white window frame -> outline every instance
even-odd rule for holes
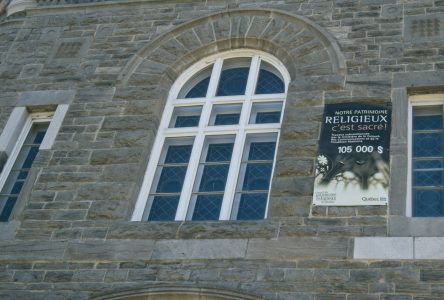
[[[28,134],[30,131],[33,124],[38,123],[48,122],[49,124],[46,134],[38,150],[46,150],[51,149],[62,122],[69,106],[68,104],[62,104],[57,106],[56,112],[47,112],[29,113],[26,107],[17,107],[13,109],[0,137],[0,151],[5,152],[8,156],[4,166],[0,175],[0,191],[2,190],[5,184]]]
[[[142,220],[154,179],[156,168],[161,155],[165,138],[175,138],[195,136],[194,142],[175,218],[176,221],[187,219],[188,208],[201,155],[206,136],[235,134],[235,140],[219,220],[229,220],[234,199],[245,140],[247,134],[260,133],[277,133],[275,156],[273,161],[272,176],[274,172],[278,143],[290,76],[284,65],[275,57],[267,53],[254,50],[243,49],[230,51],[208,57],[195,64],[178,77],[171,89],[165,107],[144,177],[142,185],[131,220],[136,221]],[[251,58],[251,62],[245,95],[239,96],[215,96],[219,79],[221,73],[223,60],[231,58]],[[254,94],[261,60],[271,64],[281,74],[285,87],[285,92],[280,94]],[[282,102],[281,122],[266,124],[248,124],[252,104],[257,102]],[[239,103],[243,103],[238,125],[208,126],[211,113],[212,105]],[[183,88],[198,72],[213,64],[213,67],[206,97],[181,99],[177,98]],[[174,108],[180,106],[203,106],[198,127],[178,128],[169,128],[170,121]],[[268,198],[265,215],[266,217],[268,209]]]
[[[413,208],[412,183],[412,170],[413,172],[412,160],[413,156],[412,152],[413,141],[412,143],[413,125],[413,106],[423,106],[444,105],[444,94],[429,94],[427,95],[413,95],[409,97],[408,116],[408,135],[407,139],[408,153],[408,165],[406,191],[406,217],[413,217]]]

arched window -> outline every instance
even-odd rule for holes
[[[208,58],[196,64],[180,76],[172,88],[163,115],[134,214],[132,220],[164,221],[169,220],[222,220],[235,219],[240,220],[263,219],[266,215],[271,180],[289,76],[284,66],[276,59],[270,55],[253,51],[243,51],[230,52]]]

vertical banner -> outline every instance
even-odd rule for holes
[[[389,106],[352,103],[345,104],[332,104],[326,105],[322,122],[318,153],[316,160],[316,175],[314,187],[313,204],[321,206],[348,206],[371,205],[386,205],[388,201],[389,175],[389,153],[391,122],[391,110]]]

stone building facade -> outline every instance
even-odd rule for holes
[[[441,105],[444,100],[444,0],[209,0],[205,1],[191,0],[2,0],[0,5],[0,158],[3,178],[10,172],[15,149],[28,120],[34,116],[51,121],[47,133],[13,207],[0,225],[0,299],[188,299],[427,300],[444,299],[444,218],[412,217],[410,183],[411,155],[411,103]],[[144,188],[144,180],[156,171],[146,168],[154,152],[164,110],[171,109],[170,98],[183,75],[208,57],[245,53],[274,58],[286,73],[286,96],[268,202],[267,217],[259,220],[236,220],[190,221],[185,217],[177,221],[140,221],[139,195]],[[315,165],[324,104],[351,103],[388,104],[392,107],[390,198],[389,206],[312,206]]]

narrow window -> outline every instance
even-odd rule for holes
[[[145,176],[143,185],[132,220],[162,221],[171,220],[226,220],[231,219],[248,220],[265,218],[274,164],[289,76],[284,67],[275,58],[265,54],[249,51],[243,51],[238,53],[224,54],[207,59],[193,66],[182,75],[173,86],[162,119]]]
[[[416,217],[437,217],[444,216],[444,168],[443,105],[425,105],[423,106],[413,106],[412,113],[412,215]]]
[[[33,113],[29,113],[27,107],[16,107],[12,112],[0,137],[0,151],[6,155],[7,159],[0,174],[0,222],[6,222],[10,219],[27,179],[34,162],[40,150],[47,150],[51,148],[69,106],[68,104],[59,104],[55,112]]]

